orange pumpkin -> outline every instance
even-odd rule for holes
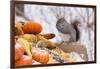
[[[42,31],[42,27],[39,23],[31,21],[29,21],[25,23],[22,28],[24,32],[25,33],[29,33],[38,34]]]
[[[21,58],[24,53],[24,49],[22,48],[20,44],[16,43],[15,46],[15,60],[17,60]]]
[[[47,64],[47,63],[49,60],[49,55],[45,52],[47,51],[41,51],[35,48],[36,49],[32,48],[32,59],[43,64]]]
[[[30,56],[23,55],[19,60],[15,61],[16,66],[23,66],[28,65],[32,65],[32,58],[28,57]]]

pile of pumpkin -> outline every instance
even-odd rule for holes
[[[36,22],[30,21],[28,21],[24,23],[18,23],[20,22],[15,23],[15,65],[18,66],[31,65],[35,62],[43,64],[52,63],[54,62],[50,61],[50,56],[48,51],[51,50],[49,51],[54,50],[58,52],[58,53],[62,52],[56,48],[56,44],[48,40],[54,38],[55,36],[54,34],[50,33],[44,34],[40,34],[42,30],[42,28],[41,24],[40,24]],[[66,55],[64,52],[62,55],[64,54],[64,56],[67,56]],[[56,58],[58,61],[58,55],[57,57],[53,57]],[[65,58],[66,60],[66,57],[64,57]]]

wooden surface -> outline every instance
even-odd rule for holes
[[[83,58],[85,61],[88,61],[88,57],[86,48],[82,45],[77,43],[72,43],[74,44],[70,43],[65,43],[61,44],[60,46],[57,46],[65,52],[70,52],[68,53],[72,52],[76,52],[80,54],[83,54],[84,55]]]

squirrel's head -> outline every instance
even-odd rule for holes
[[[60,30],[64,29],[64,26],[69,23],[64,19],[66,18],[59,18],[56,23],[56,27],[58,31],[62,31]]]

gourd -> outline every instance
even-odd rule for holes
[[[32,57],[32,55],[30,49],[30,45],[28,41],[23,38],[19,38],[17,41],[20,45],[21,43],[21,45],[24,49],[24,50],[28,56]]]
[[[37,48],[32,48],[32,59],[43,64],[47,64],[49,60],[49,56],[47,52],[45,50],[41,50]]]
[[[23,55],[19,60],[15,61],[15,65],[17,66],[21,66],[32,65],[32,58],[28,57],[30,56]]]
[[[47,48],[51,49],[56,48],[56,44],[50,41],[41,35],[38,34],[37,36],[36,34],[37,40],[43,40],[45,43]]]
[[[27,33],[31,34],[30,33],[34,34],[38,34],[42,31],[42,27],[41,24],[37,23],[38,22],[29,21],[25,23],[22,28],[25,34]]]
[[[43,37],[47,39],[51,39],[55,37],[55,34],[51,33],[46,33],[48,34],[41,34]]]
[[[20,57],[24,54],[24,50],[21,46],[20,44],[16,43],[15,46],[15,61],[19,59],[20,59]]]
[[[22,29],[22,26],[24,26],[20,23],[15,23],[15,35],[23,35],[24,33]]]

